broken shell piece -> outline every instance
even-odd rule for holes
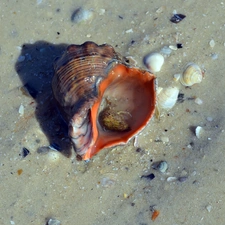
[[[203,132],[203,128],[201,126],[197,126],[195,130],[195,133],[197,138],[201,138],[202,132]]]
[[[159,87],[157,91],[157,107],[168,110],[172,108],[175,104],[177,100],[179,92],[179,89],[177,87],[173,87],[163,88]]]
[[[192,86],[194,84],[199,83],[201,82],[203,78],[203,74],[201,69],[197,64],[193,63],[188,63],[181,77],[180,78],[180,82],[185,86]]]
[[[164,57],[159,53],[152,53],[148,54],[148,55],[144,57],[144,63],[147,68],[153,73],[158,72],[162,69],[161,68],[164,63]]]

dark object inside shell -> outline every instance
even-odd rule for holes
[[[128,112],[126,112],[120,111],[122,112],[117,112],[113,110],[108,107],[109,108],[105,108],[101,113],[100,111],[99,117],[99,121],[101,125],[105,130],[114,131],[128,131],[130,128],[128,123],[126,120],[126,114],[128,114]]]

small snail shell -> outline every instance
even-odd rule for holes
[[[160,71],[162,66],[164,63],[164,57],[159,53],[151,53],[149,54],[144,57],[144,63],[147,68],[153,73],[158,72]]]
[[[173,87],[163,88],[159,87],[157,91],[157,106],[162,109],[166,109],[167,110],[172,108],[175,104],[177,100],[179,92],[179,89],[177,87]]]
[[[203,76],[201,68],[196,64],[194,63],[188,63],[181,77],[180,78],[180,82],[185,86],[192,86],[193,84],[200,83],[202,80]]]

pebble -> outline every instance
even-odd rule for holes
[[[181,176],[183,177],[179,177],[178,180],[180,182],[184,182],[189,178],[186,176]]]
[[[212,40],[210,40],[209,44],[211,48],[214,48],[215,44],[215,42],[212,38]]]
[[[21,104],[19,108],[19,112],[20,116],[23,116],[24,114],[24,106]]]
[[[42,154],[47,154],[50,150],[49,146],[41,146],[43,147],[39,147],[37,150],[37,153]]]
[[[82,7],[81,7],[77,9],[72,13],[71,20],[72,22],[77,23],[78,23],[90,20],[93,16],[93,12],[90,10],[83,9]]]
[[[152,173],[148,175],[144,175],[140,177],[142,178],[146,178],[150,180],[150,181],[154,179],[155,177],[156,176]]]
[[[129,29],[129,30],[124,31],[127,33],[133,33],[133,29]]]
[[[210,212],[211,212],[212,208],[212,207],[213,206],[210,205],[206,206],[207,211]]]
[[[22,157],[25,158],[28,154],[29,156],[30,152],[27,148],[23,147],[22,152]]]
[[[212,55],[211,53],[211,58],[214,60],[218,59],[218,54],[214,53]]]
[[[163,136],[162,138],[161,136],[161,141],[164,143],[168,143],[169,141],[169,137]]]
[[[153,163],[152,168],[159,171],[163,173],[165,173],[168,168],[168,163],[165,161],[159,161],[161,162],[157,162]]]
[[[48,223],[46,224],[49,225],[61,225],[61,222],[59,220],[55,219],[49,219]]]
[[[197,126],[195,130],[195,133],[197,138],[201,138],[201,135],[203,131],[203,128],[201,126]]]
[[[211,117],[207,117],[207,121],[210,122],[214,121],[213,120],[213,118]]]
[[[200,98],[196,98],[194,101],[196,104],[201,105],[203,104],[203,102]]]
[[[168,177],[167,180],[167,182],[173,182],[177,180],[177,177]]]

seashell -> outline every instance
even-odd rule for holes
[[[201,69],[197,64],[193,63],[188,63],[181,77],[180,78],[180,82],[185,86],[192,86],[194,84],[199,83],[201,82],[203,78],[203,74]]]
[[[61,58],[57,59],[54,66],[55,72],[52,82],[53,93],[59,108],[68,125],[68,132],[77,154],[81,156],[84,160],[88,160],[99,151],[104,148],[127,143],[130,139],[144,128],[154,113],[156,101],[155,82],[155,76],[147,71],[137,68],[129,66],[114,50],[112,46],[106,44],[98,45],[93,42],[86,42],[81,45],[70,45]]]
[[[144,63],[147,68],[153,73],[158,72],[160,71],[162,66],[164,63],[164,57],[159,53],[152,53],[144,57]]]
[[[179,92],[179,89],[176,87],[172,87],[164,88],[158,87],[157,94],[157,107],[162,108],[160,109],[165,109],[167,110],[172,108],[175,104],[177,100]]]

